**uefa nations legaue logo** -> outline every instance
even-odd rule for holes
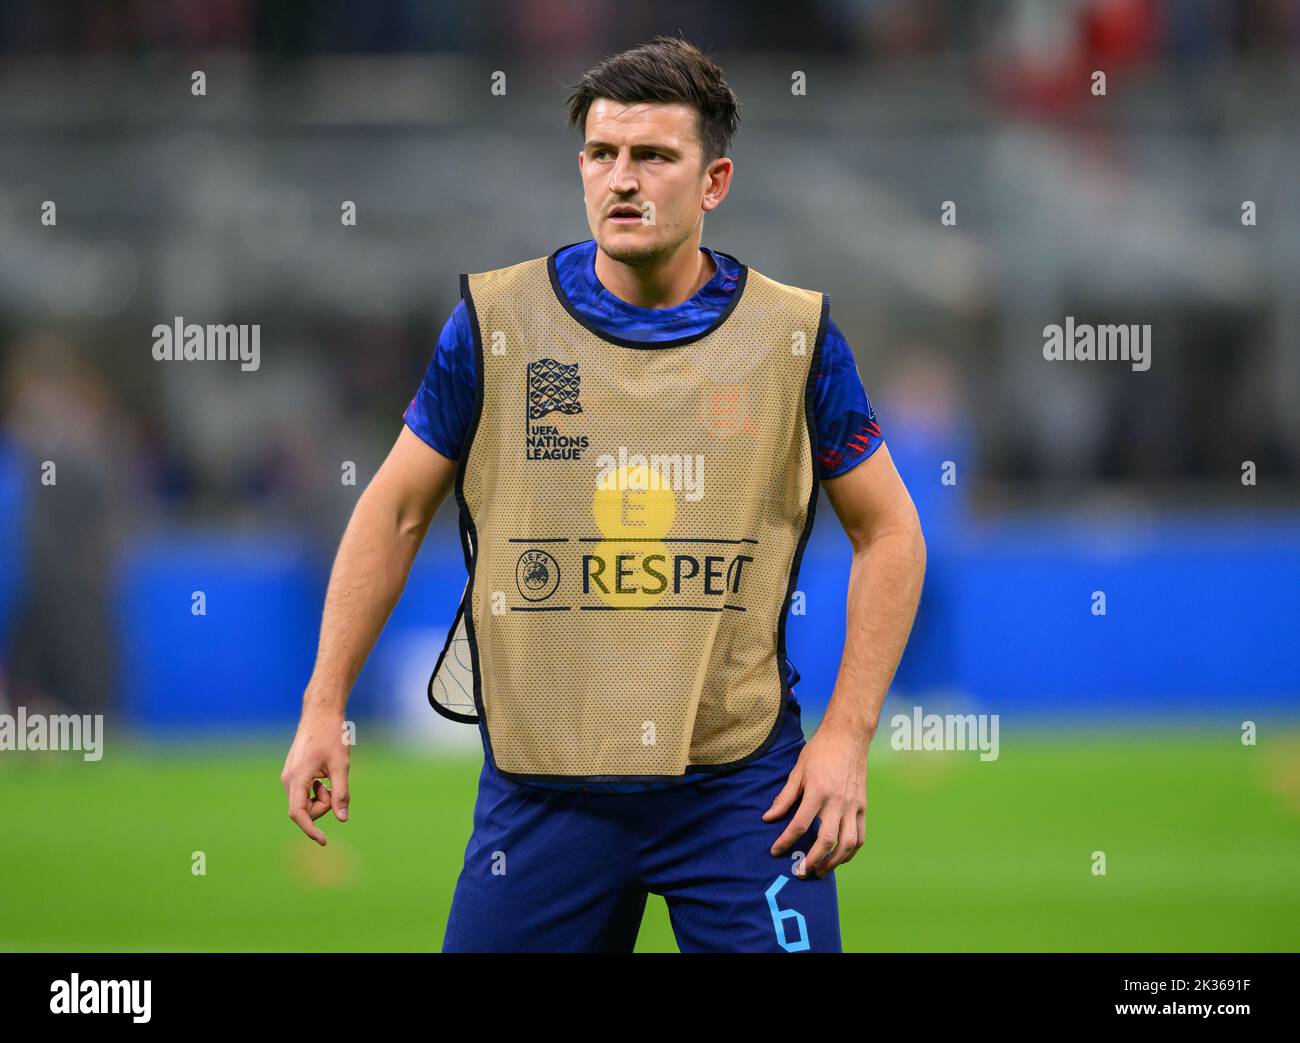
[[[526,460],[580,460],[582,452],[588,447],[588,436],[565,433],[554,422],[535,423],[553,414],[574,415],[584,412],[579,399],[580,381],[577,363],[568,366],[548,357],[527,364],[526,387],[527,412],[525,425],[526,437]]]

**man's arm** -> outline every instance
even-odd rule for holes
[[[300,723],[280,777],[289,797],[289,818],[322,847],[327,840],[314,821],[332,807],[339,822],[346,820],[348,803],[348,748],[343,739],[344,709],[353,684],[404,587],[412,563],[432,519],[453,485],[458,463],[437,452],[404,426],[380,469],[359,498],[337,552],[326,594],[316,664],[305,692]]]
[[[821,817],[819,837],[799,869],[819,877],[852,858],[865,839],[866,767],[868,747],[876,729],[881,707],[899,662],[916,613],[925,568],[925,546],[916,510],[884,444],[867,459],[846,473],[822,484],[853,547],[847,602],[847,634],[836,684],[826,714],[764,819],[770,821],[784,816],[798,802],[798,811],[771,851],[781,855]]]

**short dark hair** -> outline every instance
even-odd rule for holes
[[[586,73],[568,98],[569,125],[585,134],[585,121],[592,102],[599,97],[627,104],[646,102],[687,104],[696,107],[704,164],[726,155],[739,125],[739,101],[717,65],[704,53],[684,39],[660,35],[647,43],[604,59]]]

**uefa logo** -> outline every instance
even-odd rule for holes
[[[559,585],[559,566],[553,556],[543,550],[531,549],[523,553],[516,564],[516,583],[520,594],[528,601],[542,601],[551,596]]]

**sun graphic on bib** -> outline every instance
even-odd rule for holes
[[[598,480],[591,510],[597,527],[604,539],[587,552],[593,560],[585,565],[584,582],[589,592],[613,607],[624,608],[646,607],[660,600],[672,584],[670,557],[663,542],[675,520],[677,507],[676,494],[663,480],[660,472],[645,465],[623,465]]]

